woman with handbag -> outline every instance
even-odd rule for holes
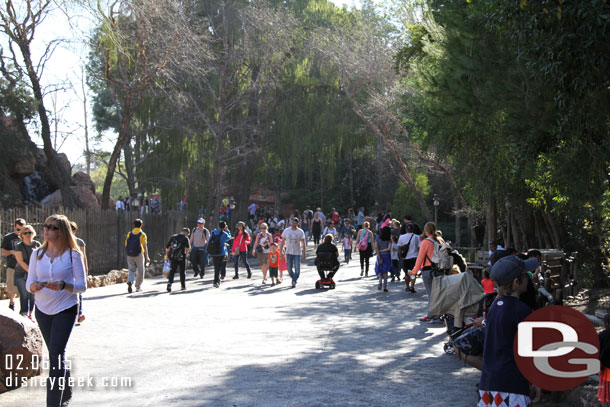
[[[362,224],[362,228],[358,233],[356,239],[360,257],[361,272],[360,276],[368,276],[369,266],[369,258],[372,257],[373,249],[372,251],[373,234],[370,230],[370,224],[367,220]]]
[[[83,293],[86,289],[85,269],[81,254],[70,228],[69,219],[63,215],[52,215],[44,222],[44,243],[38,250],[34,251],[30,259],[26,289],[36,296],[36,306],[35,315],[49,353],[50,368],[49,373],[50,379],[47,385],[47,406],[58,406],[67,405],[72,395],[72,390],[70,384],[70,373],[65,361],[65,349],[77,317],[78,307],[78,293]]]
[[[241,221],[237,223],[236,228],[237,230],[235,238],[233,242],[232,253],[233,258],[234,256],[234,264],[235,274],[233,279],[238,279],[239,262],[240,257],[244,263],[247,270],[247,278],[251,278],[251,271],[250,266],[248,262],[248,246],[250,243],[250,236],[246,230],[244,222]]]
[[[272,235],[268,231],[268,225],[265,223],[261,223],[260,228],[260,233],[258,233],[253,246],[252,253],[253,256],[256,255],[258,259],[261,269],[263,275],[263,279],[262,284],[266,284],[268,267],[268,256],[272,240]]]

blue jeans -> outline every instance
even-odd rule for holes
[[[49,377],[54,378],[54,382],[49,381],[47,387],[47,406],[59,406],[62,402],[70,399],[72,394],[72,390],[68,383],[70,376],[70,371],[66,368],[65,357],[65,350],[72,330],[76,321],[77,311],[77,305],[53,315],[47,315],[36,308],[36,318],[49,353]],[[58,378],[62,378],[60,383]]]
[[[19,291],[20,301],[20,314],[27,315],[33,312],[34,308],[34,294],[32,294],[26,290],[27,273],[20,271],[15,271],[15,275],[14,282]]]
[[[247,270],[248,277],[252,276],[251,275],[251,271],[250,266],[248,262],[248,252],[242,251],[239,254],[234,256],[234,268],[236,277],[238,275],[239,265],[239,261],[241,258],[244,263]]]
[[[432,270],[430,269],[423,269],[422,272],[422,278],[428,298],[428,308],[429,310],[430,302],[430,298],[432,286],[432,282],[433,278],[431,274]]]
[[[205,268],[208,263],[208,257],[206,249],[208,247],[199,247],[193,246],[193,247],[190,253],[190,261],[192,265],[193,269],[195,275],[200,275],[202,278],[205,273]]]
[[[290,276],[291,276],[293,285],[294,283],[295,285],[300,275],[300,268],[301,256],[299,255],[294,255],[288,254],[286,255],[287,261],[287,268]],[[294,266],[294,270],[293,272],[293,268]]]

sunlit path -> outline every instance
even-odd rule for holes
[[[403,283],[390,283],[390,293],[378,292],[374,278],[360,279],[357,261],[342,267],[336,276],[337,288],[333,291],[320,291],[313,289],[317,274],[311,264],[314,258],[311,253],[296,289],[288,289],[287,278],[281,286],[261,286],[260,270],[255,268],[254,279],[225,280],[220,289],[213,289],[209,273],[203,281],[188,279],[186,292],[165,292],[165,280],[161,278],[146,279],[143,293],[127,295],[124,284],[88,290],[85,305],[87,320],[73,332],[68,351],[75,377],[94,377],[95,388],[75,387],[74,406],[420,406],[448,405],[469,406],[476,404],[478,371],[465,366],[457,358],[443,354],[442,345],[446,338],[442,325],[418,323],[426,302],[421,283],[417,294],[405,293]],[[44,405],[44,388],[22,388],[0,396],[0,405],[31,407]],[[131,377],[132,388],[101,388],[102,380],[107,377]]]

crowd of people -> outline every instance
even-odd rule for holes
[[[227,266],[232,259],[235,280],[240,278],[240,266],[244,267],[248,280],[256,274],[249,260],[256,256],[262,275],[262,284],[282,285],[285,271],[290,277],[290,288],[296,288],[300,276],[301,262],[306,259],[308,242],[312,241],[316,248],[316,265],[321,281],[331,281],[340,266],[339,247],[343,249],[343,262],[348,265],[357,249],[362,279],[369,276],[371,258],[375,257],[374,276],[378,290],[388,292],[388,282],[404,281],[406,292],[415,293],[415,280],[421,277],[430,308],[434,278],[464,272],[467,266],[459,254],[453,251],[433,222],[426,223],[423,229],[407,215],[401,220],[393,218],[390,211],[380,213],[376,218],[365,216],[363,207],[355,214],[351,208],[343,219],[334,208],[326,215],[318,207],[314,213],[308,206],[301,214],[297,209],[285,218],[252,204],[248,221],[238,221],[233,231],[223,219],[210,232],[204,218],[199,218],[193,231],[186,227],[170,237],[165,248],[167,268],[167,291],[171,292],[176,273],[179,274],[181,289],[185,291],[187,262],[191,263],[195,277],[204,278],[207,266],[213,265],[213,285],[218,289],[225,278]],[[85,242],[76,237],[78,226],[62,215],[52,215],[43,223],[44,241],[36,241],[36,230],[23,219],[16,219],[13,231],[2,239],[2,255],[7,257],[7,283],[11,309],[15,309],[14,297],[19,292],[21,316],[32,319],[33,312],[45,340],[51,363],[50,377],[69,377],[70,373],[63,362],[66,346],[75,322],[83,322],[82,295],[86,288],[87,262]],[[490,406],[499,400],[509,405],[527,405],[540,398],[540,389],[528,383],[516,366],[513,350],[513,340],[519,323],[539,306],[533,282],[540,266],[542,254],[536,249],[522,254],[491,241],[489,245],[490,262],[480,281],[483,292],[479,314],[473,325],[452,341],[453,350],[461,358],[482,371],[479,387],[479,406]],[[142,219],[136,219],[124,242],[129,274],[127,284],[127,293],[142,291],[146,265],[150,263],[148,240]],[[71,397],[70,388],[62,389],[49,385],[47,395],[50,405],[58,405]],[[606,373],[600,387],[600,397],[610,398],[610,373]],[[419,320],[427,324],[442,316],[426,314]],[[607,330],[602,339],[610,346]]]
[[[142,195],[135,198],[119,196],[115,203],[115,209],[118,213],[133,212],[131,211],[139,212],[140,215],[147,215],[152,214],[157,215],[161,215],[162,213],[161,197],[157,194],[151,196]],[[186,206],[186,199],[179,202],[178,206],[181,212]]]

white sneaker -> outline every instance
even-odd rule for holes
[[[136,291],[137,292],[142,292],[142,289],[141,288],[137,288]]]

